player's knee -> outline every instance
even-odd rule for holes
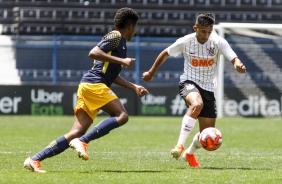
[[[195,103],[191,105],[191,109],[193,110],[193,113],[199,115],[197,114],[201,114],[200,113],[203,108],[203,103],[199,102],[198,102],[196,103]]]
[[[118,118],[118,123],[120,126],[126,124],[128,122],[129,118],[128,114],[125,112],[124,112],[120,114]]]

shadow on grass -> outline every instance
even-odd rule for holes
[[[91,173],[127,173],[173,173],[176,171],[168,170],[90,170],[86,171],[80,171],[77,173],[82,173],[86,174]],[[203,167],[201,168],[191,168],[189,169],[198,170],[223,170],[221,171],[228,170],[248,170],[252,171],[257,170],[263,170],[267,171],[272,170],[274,169],[268,168],[254,168],[238,167],[230,168],[232,167],[227,168],[219,167]],[[186,170],[190,168],[188,168],[179,168],[176,170]],[[65,172],[63,171],[56,171],[57,174],[59,172]],[[53,171],[49,173],[55,172],[55,171]]]
[[[237,167],[231,168],[233,167],[226,168],[220,167],[222,168],[216,167],[203,167],[199,169],[215,170],[274,170],[270,168],[253,168],[241,167]]]
[[[152,170],[93,170],[91,171],[82,171],[79,173],[91,173],[95,172],[96,173],[100,172],[101,174],[101,172],[112,173],[164,173],[164,172],[168,173],[173,171],[168,171]]]
[[[171,172],[169,171],[152,170],[130,170],[132,171],[128,170],[103,170],[103,172],[107,172],[118,173],[158,173],[167,172]]]

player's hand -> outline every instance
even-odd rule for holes
[[[153,75],[148,71],[146,72],[144,72],[142,76],[142,77],[145,82],[150,81],[153,77]]]
[[[247,72],[246,68],[243,63],[240,63],[236,65],[236,71],[240,73],[247,73]]]
[[[123,64],[126,68],[130,69],[131,67],[134,63],[136,59],[134,58],[124,58],[123,61],[124,64]]]
[[[145,87],[138,85],[134,85],[136,86],[135,90],[137,95],[140,97],[145,96],[143,95],[149,94],[149,92]]]

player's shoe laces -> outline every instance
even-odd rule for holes
[[[189,154],[185,152],[184,151],[183,157],[185,160],[186,161],[189,163],[190,167],[196,168],[200,168],[201,167],[200,164],[196,159],[195,155],[193,154]]]
[[[184,149],[184,147],[181,143],[180,145],[176,145],[174,149],[172,149],[170,153],[171,153],[172,158],[178,159],[181,155]]]
[[[46,173],[46,172],[44,169],[43,171],[40,163],[40,161],[36,160],[35,161],[33,160],[29,157],[24,161],[24,168],[25,168],[34,172],[42,173]]]
[[[81,141],[77,138],[76,138],[72,140],[69,145],[70,145],[70,147],[74,149],[78,154],[79,158],[82,158],[84,160],[88,160],[89,158],[88,154],[86,152],[88,146],[87,143]]]

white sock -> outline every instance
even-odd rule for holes
[[[189,134],[194,127],[196,123],[196,119],[193,118],[187,115],[184,115],[183,119],[182,120],[182,124],[179,137],[177,145],[182,144],[184,147],[187,138]]]
[[[193,154],[199,149],[202,147],[201,143],[199,142],[199,138],[200,132],[199,132],[196,134],[195,135],[192,142],[186,151],[188,154]]]

